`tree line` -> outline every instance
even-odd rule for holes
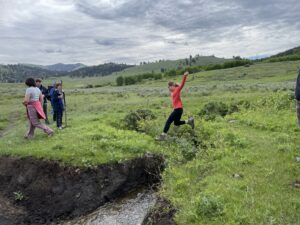
[[[117,86],[130,85],[142,82],[144,80],[150,80],[148,79],[157,80],[161,79],[164,77],[171,77],[183,74],[187,70],[190,74],[199,72],[204,71],[216,70],[221,69],[231,68],[241,66],[249,66],[253,64],[253,61],[247,59],[235,58],[234,60],[225,62],[221,64],[212,64],[204,66],[193,66],[180,69],[174,69],[167,71],[166,69],[162,68],[161,69],[161,73],[147,73],[122,77],[124,76],[119,76],[116,78],[116,82]]]
[[[157,80],[162,79],[162,74],[160,73],[145,73],[143,74],[135,75],[123,77],[124,76],[118,76],[116,79],[117,86],[130,85],[142,82],[144,80],[150,80],[148,79]]]

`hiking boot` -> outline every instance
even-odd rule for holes
[[[167,134],[163,133],[161,134],[154,139],[157,141],[165,141],[167,137]]]
[[[29,135],[24,135],[24,139],[31,140],[29,139],[33,139],[33,136]]]
[[[187,122],[187,124],[191,126],[192,128],[193,129],[194,129],[194,125],[195,127],[194,122],[194,118],[192,117],[190,117]]]

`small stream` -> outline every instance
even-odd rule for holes
[[[117,200],[113,202],[105,204],[93,212],[85,216],[68,221],[61,222],[57,225],[141,225],[149,211],[155,204],[157,200],[156,194],[152,191],[140,191],[138,192],[132,193],[125,198]]]

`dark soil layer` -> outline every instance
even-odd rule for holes
[[[173,207],[170,202],[164,199],[159,198],[157,202],[153,208],[147,216],[144,221],[142,225],[176,225],[175,221],[174,220],[174,216],[176,212],[176,211]]]
[[[123,195],[129,191],[142,186],[154,184],[160,182],[160,173],[163,168],[163,157],[148,154],[142,157],[120,163],[116,163],[98,166],[97,168],[87,168],[85,169],[67,166],[61,166],[58,162],[41,160],[29,158],[0,157],[0,199],[1,201],[1,194],[11,208],[10,212],[0,209],[0,224],[49,224],[60,219],[73,218],[90,212],[110,200]],[[22,200],[15,200],[21,195]],[[18,196],[13,192],[19,192]]]

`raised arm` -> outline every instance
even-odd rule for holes
[[[182,90],[183,86],[184,87],[187,77],[189,73],[187,72],[185,72],[183,76],[182,82],[181,83],[178,89],[181,90]]]

